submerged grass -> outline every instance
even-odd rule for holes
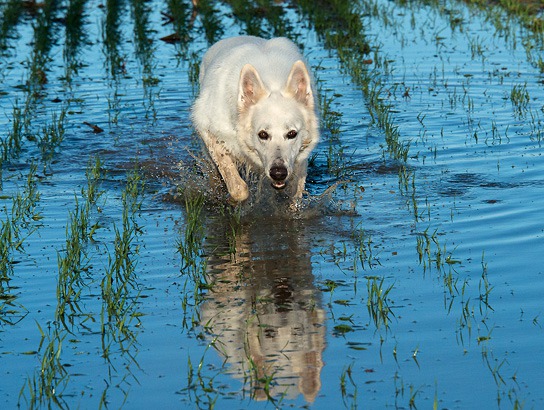
[[[206,345],[202,356],[196,366],[192,363],[190,356],[188,357],[187,372],[187,379],[186,388],[181,391],[182,393],[186,393],[189,398],[192,405],[199,409],[211,409],[215,408],[217,400],[219,399],[221,392],[217,385],[215,378],[216,375],[221,374],[212,372],[212,376],[205,368],[205,362],[206,356],[214,344],[214,340]]]
[[[105,16],[102,22],[102,41],[104,48],[105,59],[104,64],[110,76],[115,79],[126,71],[126,62],[125,57],[120,50],[124,37],[120,26],[122,22],[123,1],[117,0],[107,0],[105,7],[106,11]]]
[[[96,199],[96,193],[92,199],[83,192],[85,201],[81,207],[76,196],[75,201],[75,210],[69,213],[69,220],[66,230],[66,241],[65,248],[58,253],[57,304],[54,321],[50,322],[46,334],[38,322],[37,326],[42,338],[37,351],[41,358],[39,369],[33,375],[28,377],[20,392],[19,399],[19,405],[24,400],[30,408],[45,406],[49,407],[70,408],[63,395],[71,378],[62,359],[63,348],[67,343],[67,335],[78,333],[83,329],[90,330],[85,321],[94,321],[92,313],[85,312],[84,307],[80,305],[82,291],[90,286],[92,279],[89,275],[90,261],[86,251],[89,237],[88,230],[92,200]],[[99,172],[96,166],[88,170],[88,186],[96,186],[99,182]]]
[[[40,195],[36,178],[37,165],[31,165],[26,179],[26,183],[22,190],[15,193],[10,202],[3,210],[4,217],[1,221],[0,234],[0,279],[7,281],[13,272],[14,256],[14,252],[22,252],[24,240],[37,229],[37,223],[41,217],[38,210],[38,206]]]
[[[136,275],[136,263],[135,256],[138,250],[136,239],[141,230],[135,219],[141,205],[141,197],[143,185],[140,174],[134,173],[129,175],[125,189],[122,194],[122,216],[121,229],[114,225],[114,232],[113,255],[109,255],[109,263],[101,283],[103,303],[101,317],[104,354],[107,358],[112,341],[121,343],[126,339],[133,342],[135,338],[130,324],[140,316],[136,309],[139,292]],[[112,337],[112,340],[106,340],[106,337]]]
[[[200,0],[193,3],[195,6],[195,10],[198,14],[203,28],[205,37],[209,45],[210,45],[218,41],[224,35],[226,27],[223,26],[222,17],[217,9],[217,2],[213,0]]]
[[[59,2],[55,0],[44,0],[37,15],[36,25],[34,27],[34,43],[31,58],[29,63],[28,92],[28,100],[27,105],[28,109],[33,110],[37,101],[42,97],[42,90],[44,85],[48,83],[47,70],[48,72],[48,66],[52,59],[49,55],[54,41],[54,26],[57,24],[55,18]]]
[[[79,54],[81,50],[81,46],[87,41],[86,37],[85,22],[86,24],[85,17],[86,17],[85,10],[86,4],[88,0],[69,0],[68,6],[66,12],[65,22],[66,32],[64,45],[65,45],[63,54],[65,62],[65,80],[70,83],[74,74],[77,74],[81,64],[79,60]]]
[[[99,408],[108,407],[109,399],[109,389],[113,387],[123,392],[125,401],[132,382],[139,382],[132,369],[139,366],[136,357],[138,351],[137,346],[137,336],[141,323],[140,319],[143,314],[140,310],[139,303],[141,292],[141,285],[136,273],[137,256],[139,251],[137,240],[143,231],[137,220],[143,199],[144,189],[144,182],[141,175],[137,171],[133,171],[127,175],[126,184],[121,196],[122,204],[122,214],[120,227],[113,225],[114,235],[113,250],[110,250],[107,267],[100,282],[101,295],[100,327],[102,355],[109,369],[105,388],[100,400]],[[123,370],[118,370],[117,366],[123,362]]]
[[[84,201],[81,206],[77,196],[75,198],[75,208],[73,212],[69,212],[69,220],[66,230],[66,247],[58,256],[58,270],[57,295],[58,304],[56,312],[56,320],[61,323],[68,332],[73,332],[75,325],[85,327],[84,323],[88,320],[93,320],[93,315],[84,312],[80,305],[81,294],[84,289],[89,287],[91,263],[87,250],[89,244],[93,239],[93,235],[100,226],[98,222],[91,223],[93,207],[102,193],[99,187],[103,176],[101,160],[97,156],[94,161],[90,160],[86,171],[87,187],[82,189],[81,194]],[[79,319],[76,324],[75,319]]]
[[[76,195],[74,211],[69,212],[65,247],[58,254],[57,304],[54,320],[49,323],[46,333],[38,323],[42,338],[37,353],[41,358],[40,365],[34,375],[28,377],[20,392],[19,404],[24,402],[30,407],[50,407],[69,408],[70,373],[63,359],[63,351],[74,342],[67,335],[96,334],[95,324],[97,315],[89,301],[84,302],[84,291],[91,292],[99,281],[101,290],[100,333],[103,357],[108,368],[109,379],[105,381],[106,387],[101,397],[101,405],[107,406],[110,386],[122,390],[131,384],[130,378],[135,378],[130,365],[136,362],[136,337],[141,315],[138,306],[140,288],[136,275],[136,256],[138,252],[137,237],[141,232],[141,227],[135,222],[141,206],[143,190],[142,176],[135,172],[128,175],[124,191],[121,196],[122,208],[121,228],[113,226],[114,240],[109,258],[101,279],[95,277],[97,271],[92,262],[93,256],[101,257],[102,252],[89,254],[89,245],[93,243],[93,236],[100,227],[99,222],[91,222],[99,210],[97,203],[103,192],[100,187],[104,173],[102,162],[96,157],[89,161],[86,173],[88,182],[81,192],[81,201]],[[122,371],[117,368],[119,362],[123,362]]]
[[[185,228],[176,244],[176,248],[181,257],[181,265],[180,272],[185,278],[183,289],[182,306],[184,315],[183,324],[184,328],[192,329],[200,324],[196,307],[203,301],[202,293],[213,285],[208,284],[207,265],[207,260],[203,255],[204,227],[203,223],[205,199],[202,195],[185,196]]]
[[[69,223],[66,229],[66,248],[63,253],[58,255],[58,267],[59,269],[57,287],[57,296],[58,304],[56,314],[56,320],[60,322],[70,333],[73,329],[75,324],[74,319],[83,311],[79,305],[82,290],[84,289],[85,281],[83,275],[87,274],[90,266],[85,250],[86,233],[85,232],[89,216],[85,209],[81,209],[76,197],[76,203],[75,210],[69,214]]]
[[[1,148],[1,157],[0,166],[5,162],[18,157],[22,149],[23,131],[25,118],[23,117],[21,109],[16,104],[13,108],[11,120],[12,125],[5,138],[0,140]]]
[[[1,8],[2,16],[0,28],[0,53],[3,54],[6,52],[8,41],[9,43],[9,38],[12,32],[17,25],[20,19],[21,15],[23,11],[23,3],[19,0],[10,0],[2,5]]]
[[[46,407],[50,408],[55,407],[68,410],[69,406],[63,396],[69,380],[69,374],[61,359],[63,350],[63,345],[65,341],[67,334],[54,325],[46,334],[38,324],[38,328],[42,336],[42,340],[38,351],[44,350],[41,356],[40,367],[33,377],[29,377],[21,389],[19,397],[19,407],[22,403],[21,400],[24,399],[28,408]]]
[[[168,12],[163,12],[163,20],[167,23],[173,23],[174,34],[162,39],[164,40],[175,43],[179,51],[179,56],[186,58],[188,53],[189,46],[192,40],[191,29],[194,23],[196,15],[194,7],[181,0],[167,0]]]
[[[39,204],[40,196],[36,174],[37,166],[33,164],[29,166],[27,177],[19,176],[18,179],[22,179],[24,183],[22,188],[17,188],[13,194],[2,195],[2,202],[6,202],[0,212],[0,327],[4,325],[14,325],[22,320],[28,313],[27,309],[17,301],[18,297],[10,283],[15,273],[15,266],[20,260],[25,258],[25,242],[35,231],[39,229],[41,217]],[[0,193],[4,190],[3,184],[0,184]],[[0,178],[4,177],[0,172]],[[0,162],[0,171],[2,164]]]
[[[261,0],[254,3],[241,0],[226,0],[232,9],[235,18],[240,21],[244,31],[249,35],[268,37],[276,36],[291,37],[293,31],[289,20],[285,18],[285,9],[272,0]]]
[[[391,318],[395,316],[390,305],[391,300],[389,295],[394,286],[394,284],[389,285],[388,287],[384,287],[385,278],[367,277],[367,308],[370,316],[377,330],[382,326],[387,330],[389,329]]]
[[[50,164],[54,156],[64,139],[65,133],[65,125],[67,108],[63,108],[59,115],[53,112],[52,117],[51,124],[46,124],[43,128],[42,132],[37,136],[38,146],[42,155],[42,158],[44,165]]]
[[[342,396],[342,400],[345,408],[356,409],[358,401],[358,389],[357,384],[354,379],[353,370],[354,363],[352,363],[342,370],[340,377],[340,391]]]
[[[510,99],[514,108],[516,115],[522,119],[525,115],[530,99],[529,93],[527,89],[527,84],[525,83],[523,84],[517,84],[513,85],[510,95]]]

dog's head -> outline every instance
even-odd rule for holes
[[[304,63],[299,60],[293,64],[287,80],[283,88],[271,92],[262,81],[260,75],[252,65],[248,64],[243,67],[240,77],[238,99],[238,107],[242,134],[242,138],[248,149],[248,155],[258,166],[262,167],[273,186],[278,189],[284,188],[287,182],[293,175],[296,163],[307,159],[310,152],[317,142],[317,122],[314,110],[314,99],[309,72]]]

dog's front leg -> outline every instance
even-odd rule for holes
[[[212,159],[217,166],[220,173],[226,185],[231,198],[235,202],[243,202],[249,197],[249,191],[246,182],[241,178],[234,160],[222,144],[218,142],[214,136],[208,133],[205,138],[205,142]]]
[[[295,170],[294,170],[296,185],[296,191],[294,195],[294,199],[301,199],[305,191],[305,187],[307,172],[307,160],[305,160],[295,164]]]

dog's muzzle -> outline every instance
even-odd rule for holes
[[[272,186],[277,189],[283,189],[286,185],[286,179],[288,175],[288,172],[286,167],[282,165],[275,165],[270,168],[269,174],[272,181]]]

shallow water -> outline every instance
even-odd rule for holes
[[[2,169],[2,233],[11,232],[11,246],[2,246],[4,273],[0,283],[0,360],[2,408],[27,407],[191,408],[338,407],[540,408],[544,406],[542,328],[544,179],[541,141],[544,112],[544,77],[541,70],[542,37],[523,27],[515,17],[499,16],[452,2],[440,5],[378,1],[330,11],[324,24],[305,2],[267,4],[248,14],[229,1],[193,13],[191,2],[87,1],[55,2],[22,9],[16,22],[7,24],[11,2],[0,2],[3,32],[0,65],[0,128],[6,151]],[[322,140],[311,163],[307,185],[311,206],[294,217],[281,203],[271,206],[270,191],[242,210],[184,197],[178,188],[208,190],[195,159],[199,152],[188,114],[197,89],[192,81],[199,59],[212,40],[242,33],[290,36],[301,45],[320,83],[323,113]],[[349,55],[331,36],[346,15],[371,45],[363,66],[388,116],[381,124]],[[71,228],[81,216],[89,188],[86,172],[98,156],[103,166],[97,187],[101,194],[91,206],[82,250],[68,271],[78,275],[61,275],[74,243]],[[400,142],[410,146],[405,160],[389,153],[387,125],[396,127]],[[59,145],[44,139],[63,115],[63,137]],[[9,142],[18,118],[23,118],[21,146]],[[17,196],[30,199],[27,213],[17,214]],[[177,30],[183,40],[173,44],[159,40]],[[126,182],[135,172],[146,188]],[[316,199],[338,181],[342,181],[329,197]],[[75,293],[61,296],[64,284]],[[51,3],[51,18],[41,20]]]

